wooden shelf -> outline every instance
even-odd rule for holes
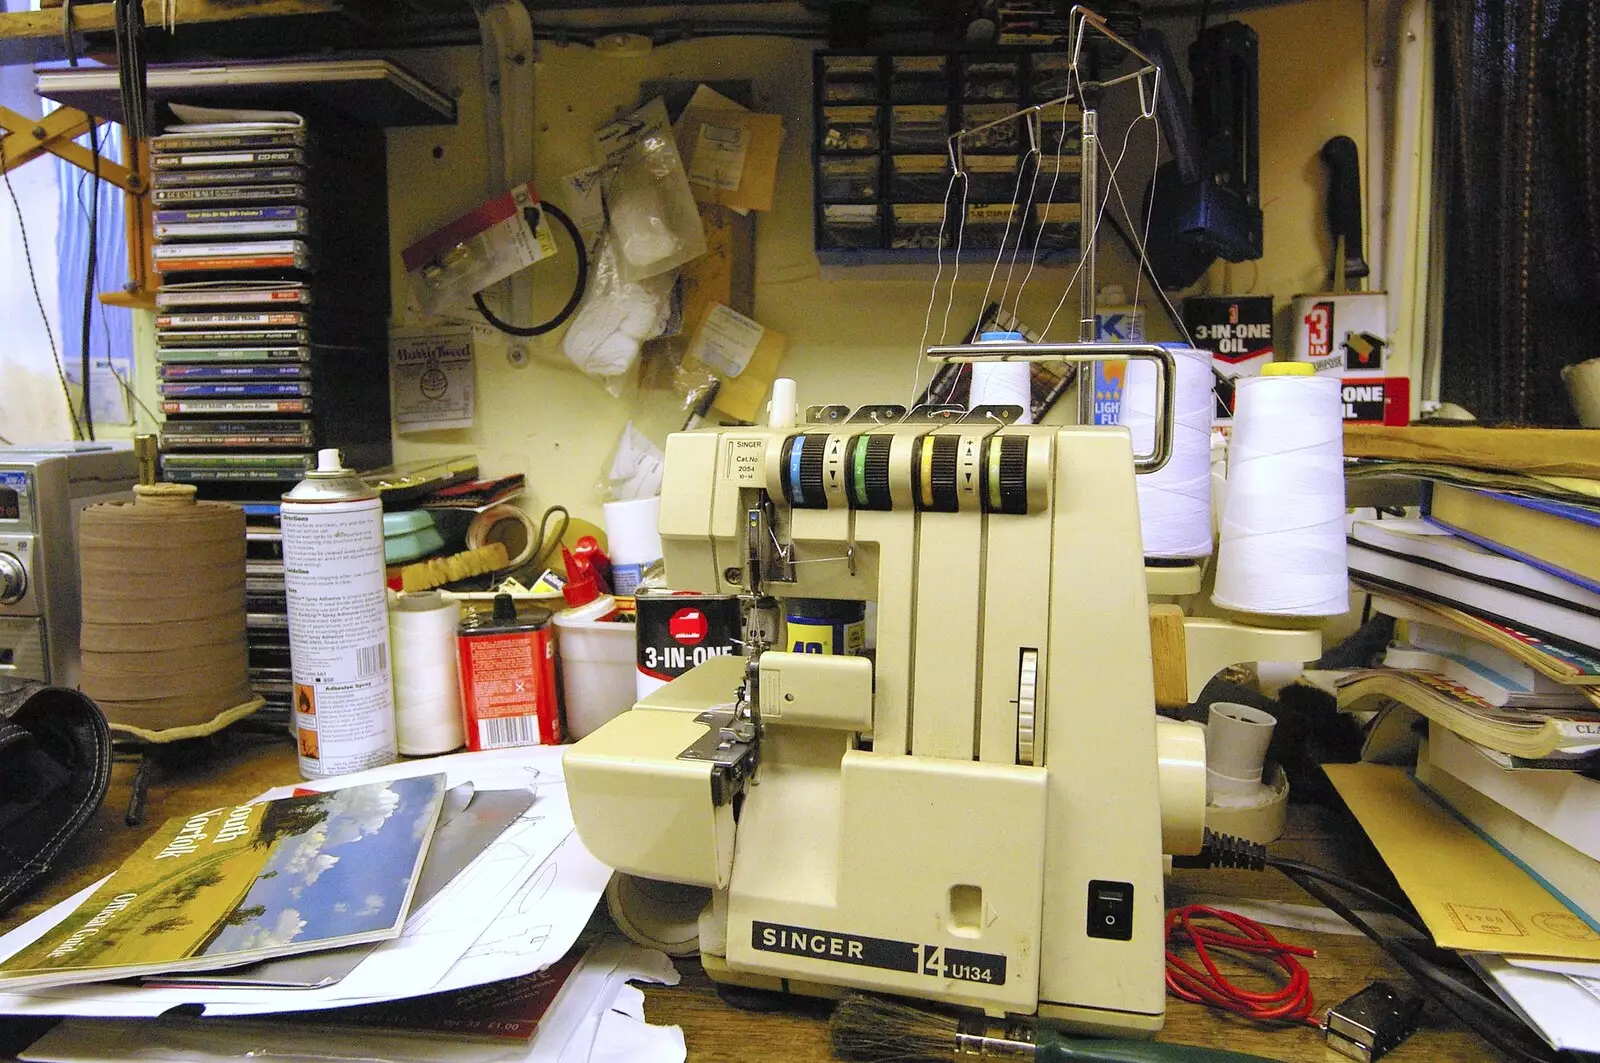
[[[151,292],[139,292],[111,291],[99,293],[98,299],[102,305],[137,310],[156,310],[155,294]]]
[[[225,3],[220,0],[175,0],[177,24],[181,27],[188,24],[221,22],[285,16],[307,16],[335,14],[345,10],[344,0],[260,0],[250,4]],[[62,13],[60,8],[0,14],[0,40],[58,38],[62,29]],[[78,3],[73,7],[74,23],[80,32],[110,32],[114,25],[113,5],[109,3]],[[144,0],[146,22],[152,30],[161,25],[163,0]]]

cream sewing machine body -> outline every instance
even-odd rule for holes
[[[699,923],[702,960],[715,980],[800,991],[858,987],[1006,1012],[1042,1014],[1091,1031],[1152,1034],[1163,1020],[1163,856],[1200,848],[1205,801],[1204,730],[1155,715],[1147,589],[1129,436],[1119,428],[1005,426],[994,420],[879,424],[866,420],[791,428],[735,428],[676,434],[668,442],[660,528],[671,586],[750,595],[877,601],[876,659],[785,653],[753,641],[745,657],[715,658],[658,691],[574,746],[565,757],[567,787],[581,840],[599,859],[628,874],[712,889]]]

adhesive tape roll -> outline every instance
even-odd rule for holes
[[[477,549],[497,541],[504,546],[509,559],[507,568],[517,568],[531,560],[539,546],[538,531],[530,517],[521,510],[508,504],[493,505],[478,514],[467,528],[466,541],[467,549]]]
[[[99,704],[112,728],[155,742],[205,735],[260,707],[263,702],[249,688],[246,646],[245,558],[246,534],[243,510],[229,503],[196,500],[192,485],[137,486],[133,503],[109,502],[85,507],[78,520],[81,624],[81,689]]]

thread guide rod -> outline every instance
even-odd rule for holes
[[[1134,456],[1135,472],[1141,474],[1157,472],[1166,465],[1171,456],[1175,420],[1176,358],[1170,350],[1153,343],[1063,343],[985,342],[969,344],[931,346],[926,349],[925,357],[935,362],[965,363],[992,361],[1005,362],[1063,362],[1081,364],[1139,358],[1155,362],[1158,367],[1159,415],[1155,422],[1152,452]]]

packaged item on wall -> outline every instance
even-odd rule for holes
[[[1311,363],[1318,375],[1338,376],[1343,382],[1341,398],[1346,422],[1404,425],[1409,421],[1410,378],[1386,373],[1388,351],[1387,298],[1384,292],[1363,291],[1296,296],[1291,305],[1291,319],[1294,325],[1293,360]]]
[[[594,137],[597,150],[605,162],[604,196],[619,255],[620,273],[624,281],[635,282],[661,274],[707,253],[704,228],[662,99],[658,97],[623,119],[601,128]]]
[[[543,216],[538,195],[531,182],[518,186],[472,210],[411,244],[401,252],[413,294],[424,314],[433,315],[468,302],[472,295],[532,264],[558,253],[548,222]]]

